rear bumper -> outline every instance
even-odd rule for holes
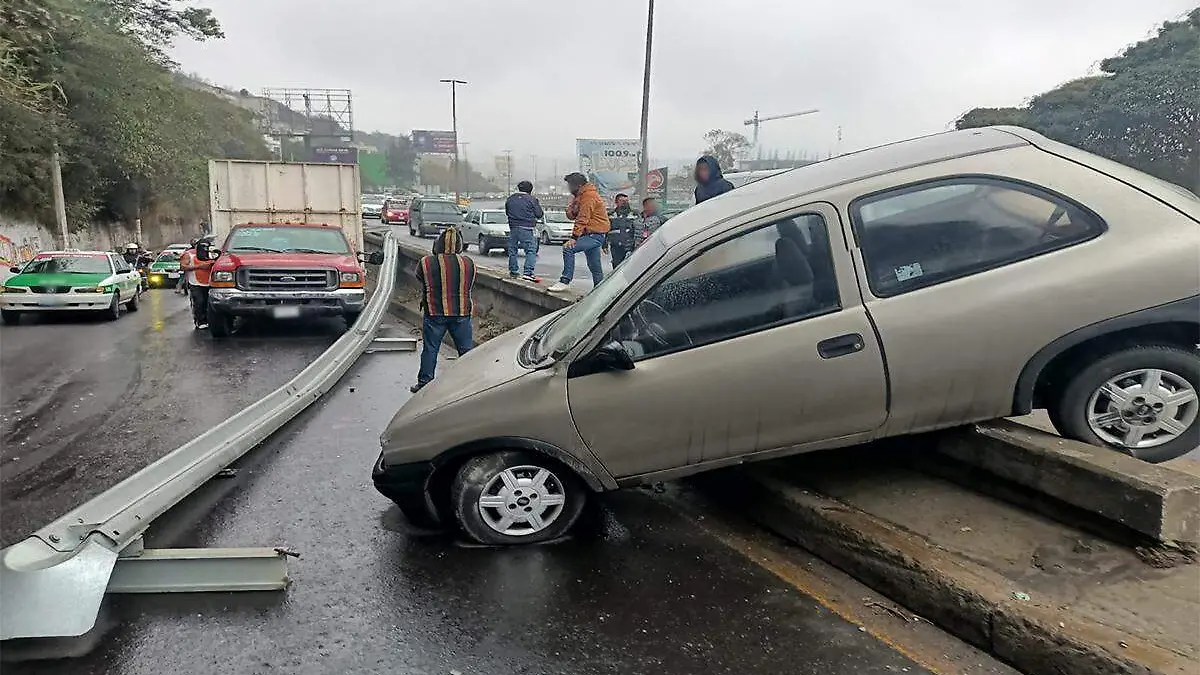
[[[433,472],[433,465],[428,461],[389,466],[384,464],[382,452],[372,469],[372,479],[375,487],[379,493],[396,503],[410,521],[422,526],[440,522],[440,517],[428,494],[427,484]]]
[[[209,293],[209,303],[217,309],[238,316],[275,316],[281,307],[296,308],[301,316],[333,316],[361,312],[365,304],[365,293],[363,289],[350,288],[331,291],[246,291],[234,288],[212,288]]]
[[[113,294],[72,293],[54,294],[24,293],[6,293],[0,295],[0,309],[19,311],[73,311],[104,310],[109,308],[113,299]]]

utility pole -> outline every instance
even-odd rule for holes
[[[533,180],[534,192],[537,193],[538,173],[538,156],[535,154],[531,155],[533,166]]]
[[[55,216],[61,233],[63,249],[70,249],[70,242],[65,207],[65,201],[61,171],[61,157],[56,145],[51,157],[51,173]]]
[[[637,182],[638,198],[646,198],[646,177],[649,169],[648,164],[648,126],[651,67],[654,9],[654,0],[648,0],[648,13],[645,46],[645,58],[643,84],[643,95],[640,126],[640,140],[639,173]]]
[[[450,78],[452,79],[443,79],[439,82],[450,84],[452,96],[452,129],[455,141],[454,152],[454,174],[456,205],[460,198],[460,192],[461,180],[459,176],[459,149],[457,139],[456,89],[459,84],[467,85],[466,81]]]

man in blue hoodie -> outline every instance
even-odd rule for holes
[[[716,158],[710,155],[705,155],[697,160],[694,176],[697,183],[695,190],[695,200],[697,204],[732,190],[734,186],[722,176],[721,169]]]
[[[508,249],[510,278],[521,278],[534,283],[541,281],[534,273],[538,248],[538,242],[534,235],[534,230],[537,220],[545,216],[539,202],[532,194],[533,186],[531,182],[523,180],[518,183],[516,192],[507,198],[505,208],[509,226]],[[525,252],[523,275],[518,274],[518,248]]]

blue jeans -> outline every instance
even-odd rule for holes
[[[577,238],[573,247],[563,246],[563,272],[560,281],[567,284],[573,279],[575,264],[575,253],[584,253],[594,284],[598,284],[603,280],[604,274],[601,256],[601,250],[605,242],[605,234],[585,234]]]
[[[437,359],[442,342],[448,330],[460,357],[473,347],[473,338],[471,316],[435,316],[425,315],[422,328],[423,346],[417,383],[424,385],[434,379]]]
[[[525,254],[523,274],[531,276],[534,274],[538,250],[538,242],[534,235],[533,228],[517,226],[510,226],[510,231],[508,237],[508,245],[509,271],[510,275],[518,275],[518,250],[523,250]]]

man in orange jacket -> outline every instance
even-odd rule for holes
[[[563,177],[574,199],[569,212],[574,212],[574,226],[572,236],[563,246],[563,272],[559,282],[546,289],[551,292],[562,292],[567,290],[573,278],[576,254],[584,253],[594,284],[599,284],[604,277],[601,255],[611,225],[606,207],[596,188],[582,173],[574,172]]]

